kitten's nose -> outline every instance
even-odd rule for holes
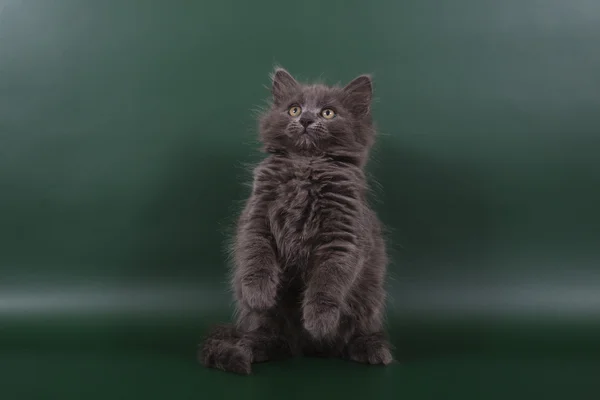
[[[307,127],[312,123],[314,122],[314,120],[311,116],[302,115],[299,121],[302,126],[306,128]]]

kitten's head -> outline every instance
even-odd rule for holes
[[[273,101],[271,107],[260,119],[260,137],[266,151],[274,153],[329,156],[346,159],[363,165],[374,139],[374,131],[371,119],[372,83],[370,77],[366,75],[359,76],[344,87],[331,87],[318,84],[312,85],[299,84],[285,69],[277,68],[272,76],[272,91]]]

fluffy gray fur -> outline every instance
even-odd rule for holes
[[[360,76],[344,87],[300,84],[285,69],[277,68],[272,77],[272,105],[259,121],[260,138],[267,157],[254,168],[252,192],[239,218],[233,248],[232,286],[237,308],[235,325],[218,325],[208,335],[199,352],[199,359],[205,366],[247,375],[254,363],[300,355],[344,358],[362,363],[387,365],[393,361],[383,324],[385,300],[384,280],[386,273],[387,259],[381,224],[367,202],[368,187],[364,169],[375,135],[371,117],[372,83],[370,76]],[[326,109],[336,113],[334,118],[326,118],[323,114]]]

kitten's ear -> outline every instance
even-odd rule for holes
[[[292,76],[289,72],[282,68],[276,68],[272,76],[272,89],[273,99],[275,104],[279,104],[283,100],[299,88],[299,84]]]
[[[361,75],[353,80],[342,89],[344,103],[350,110],[354,114],[359,117],[367,116],[370,113],[372,97],[372,78],[368,75]]]

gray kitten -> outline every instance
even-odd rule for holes
[[[234,266],[232,280],[237,309],[235,325],[218,326],[210,332],[199,352],[199,358],[205,366],[243,374],[251,373],[251,364],[298,355],[344,358],[363,363],[388,365],[393,360],[383,326],[385,298],[384,283],[387,259],[381,224],[366,200],[368,189],[364,169],[375,135],[371,119],[372,84],[370,76],[359,76],[343,88],[300,84],[285,70],[277,68],[272,77],[273,105],[260,119],[260,138],[268,155],[254,170],[252,192],[239,218],[233,249]]]

